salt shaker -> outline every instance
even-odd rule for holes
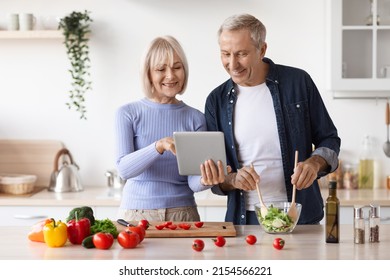
[[[379,242],[380,219],[380,206],[372,205],[370,205],[369,218],[369,226],[370,230],[369,237],[369,242]]]
[[[361,244],[365,243],[365,224],[363,211],[363,207],[361,206],[355,206],[354,209],[354,243],[357,244]]]

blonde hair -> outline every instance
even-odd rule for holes
[[[187,59],[183,49],[177,39],[171,36],[167,35],[167,36],[158,37],[153,40],[150,44],[145,53],[142,61],[141,70],[141,77],[143,89],[146,96],[152,97],[153,93],[153,86],[151,81],[150,72],[152,68],[159,64],[164,63],[168,61],[172,66],[174,62],[173,60],[176,52],[183,66],[185,74],[185,78],[182,89],[178,94],[183,94],[187,86],[189,72]]]
[[[238,30],[245,29],[249,30],[252,40],[254,44],[257,49],[261,49],[261,48],[265,42],[266,38],[266,28],[262,22],[255,17],[249,14],[238,14],[229,17],[224,21],[218,31],[218,39],[224,30],[233,31]]]

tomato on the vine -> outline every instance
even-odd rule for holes
[[[273,242],[273,247],[278,250],[284,249],[283,248],[285,244],[285,241],[281,238],[275,238]]]
[[[98,232],[93,235],[92,241],[96,248],[101,249],[108,249],[113,245],[114,239],[113,235],[109,233],[102,232]]]
[[[117,237],[118,243],[124,248],[135,248],[140,242],[140,238],[139,234],[133,231],[127,230],[123,230],[125,231],[120,232]]]
[[[126,228],[130,231],[132,231],[138,234],[140,238],[140,244],[143,241],[146,234],[145,229],[143,226],[129,226]]]
[[[252,235],[248,235],[247,237],[246,235],[246,242],[251,245],[255,244],[257,241],[257,240],[256,236]]]
[[[196,222],[194,224],[197,228],[201,228],[202,227],[204,223],[200,221]]]
[[[213,240],[215,245],[219,247],[223,247],[226,243],[226,239],[222,236],[218,236],[214,239]]]
[[[196,251],[201,251],[203,250],[205,245],[203,240],[199,239],[195,239],[192,244],[192,248]]]
[[[143,219],[139,221],[138,226],[140,226],[144,227],[145,231],[146,230],[149,228],[150,224],[148,221],[149,220]]]

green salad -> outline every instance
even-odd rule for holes
[[[262,217],[260,211],[258,211],[257,215],[258,215],[262,224],[267,232],[285,232],[290,230],[294,225],[294,221],[284,212],[280,209],[277,208],[272,205],[267,209],[268,211],[266,217]]]

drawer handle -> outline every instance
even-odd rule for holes
[[[45,215],[23,215],[15,214],[14,217],[16,219],[44,219],[49,217]]]

